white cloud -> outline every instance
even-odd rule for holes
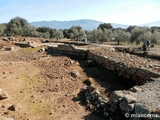
[[[160,20],[160,9],[157,8],[159,7],[155,7],[157,6],[153,4],[151,5],[147,5],[135,10],[130,11],[123,13],[118,13],[110,15],[101,20],[101,21],[113,23],[118,23],[130,25],[137,25],[141,24],[155,21]]]

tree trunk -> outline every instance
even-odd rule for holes
[[[120,44],[120,40],[118,40],[117,43],[118,46]]]

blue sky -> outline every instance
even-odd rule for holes
[[[17,16],[24,18],[29,22],[46,20],[47,21],[58,20],[63,21],[68,20],[89,19],[101,21],[107,23],[117,23],[129,25],[137,25],[150,22],[159,21],[160,21],[160,0],[1,0],[0,3],[0,23],[8,22],[13,18]]]

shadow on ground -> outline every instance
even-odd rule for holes
[[[117,74],[112,71],[108,70],[100,65],[93,61],[90,61],[90,63],[88,63],[88,60],[75,57],[71,56],[66,56],[68,57],[79,62],[80,66],[87,75],[89,77],[93,78],[100,86],[101,87],[105,89],[104,93],[102,94],[110,95],[111,92],[117,90],[127,90],[136,85],[133,81],[133,80],[118,76]],[[72,99],[74,102],[78,102],[80,105],[85,107],[87,111],[90,111],[90,114],[83,116],[83,119],[86,120],[110,120],[110,118],[106,118],[100,113],[104,113],[102,112],[96,111],[92,109],[91,110],[89,105],[88,107],[85,100],[85,90],[81,90],[78,94],[77,96]],[[64,56],[64,55],[52,53],[53,52],[48,52],[49,55],[56,56]],[[117,114],[118,118],[114,118],[117,120],[119,119],[120,120],[122,116],[118,112]],[[122,119],[125,120],[124,116]],[[115,117],[115,114],[114,115]]]

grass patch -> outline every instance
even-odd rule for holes
[[[25,98],[23,97],[28,97],[26,96],[30,95],[30,93],[34,92],[33,88],[36,87],[41,87],[44,83],[44,82],[41,78],[40,80],[38,76],[40,75],[33,75],[32,77],[28,77],[24,75],[22,75],[23,82],[23,86],[20,90],[20,92],[21,92],[23,93],[19,94],[18,98],[20,99],[18,100]]]
[[[44,116],[48,116],[51,112],[52,114],[52,110],[50,106],[48,105],[43,105],[42,103],[38,102],[34,103],[31,103],[30,106],[32,110],[34,113],[35,114]]]
[[[46,46],[37,46],[39,47],[31,48],[25,48],[21,49],[21,52],[37,52],[41,49],[45,47]]]
[[[39,79],[38,76],[40,75],[35,75],[31,77],[29,77],[22,75],[22,77],[24,81],[23,85],[24,83],[24,87],[21,89],[28,90],[32,89],[34,87],[39,87],[43,84],[43,80]],[[27,91],[29,92],[31,91]]]

